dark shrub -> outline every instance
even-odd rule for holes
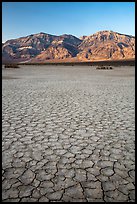
[[[18,64],[5,64],[5,66],[3,67],[8,68],[20,68]]]
[[[112,67],[110,66],[99,66],[95,69],[102,69],[104,70],[108,69],[112,69]]]

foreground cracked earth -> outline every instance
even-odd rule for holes
[[[2,198],[3,202],[56,202],[60,201],[65,202],[112,202],[117,201],[124,202],[126,201],[131,202],[135,201],[135,131],[134,103],[135,99],[134,67],[116,67],[112,70],[97,70],[93,67],[44,67],[28,67],[22,66],[21,69],[12,69],[3,70],[2,93]]]

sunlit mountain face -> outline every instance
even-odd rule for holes
[[[48,60],[73,60],[73,59],[82,61],[107,60],[131,59],[135,58],[135,37],[111,31],[101,31],[89,36],[83,36],[79,38],[72,35],[68,35],[66,34],[58,36],[45,33],[40,33],[27,36],[16,39],[9,40],[2,44],[2,61],[5,62],[45,62]]]

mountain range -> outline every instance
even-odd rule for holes
[[[89,36],[82,36],[78,38],[72,35],[65,34],[60,36],[43,33],[33,34],[25,37],[21,37],[17,39],[13,39],[9,40],[2,44],[2,63],[9,62],[30,62],[43,63],[49,61],[89,61],[108,60],[131,59],[135,59],[135,37],[130,35],[121,34],[116,32],[110,31],[101,31]]]

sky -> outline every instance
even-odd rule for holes
[[[2,2],[2,42],[5,42],[7,40],[22,37],[33,34],[42,32],[55,35],[70,34],[79,37],[85,35],[91,35],[99,31],[106,30],[110,30],[121,33],[135,36],[135,2]]]

